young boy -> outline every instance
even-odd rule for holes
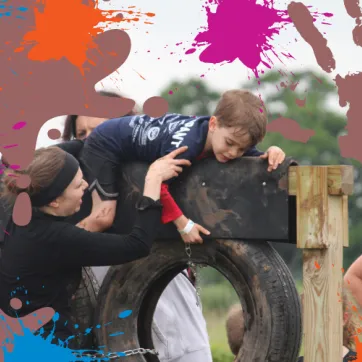
[[[265,159],[269,158],[269,171],[276,168],[285,159],[285,154],[279,147],[271,146],[266,153],[258,151],[255,147],[265,136],[267,120],[266,110],[261,100],[250,92],[242,90],[232,90],[224,93],[218,103],[213,116],[196,117],[177,114],[167,114],[159,118],[153,118],[146,115],[137,115],[107,120],[96,128],[86,140],[81,158],[85,171],[85,177],[89,183],[94,205],[91,213],[85,222],[92,223],[100,222],[94,215],[101,210],[106,217],[101,218],[103,222],[101,229],[106,229],[112,225],[115,214],[118,193],[116,179],[117,172],[123,162],[136,161],[152,162],[157,159],[182,146],[188,146],[187,152],[182,153],[182,158],[192,161],[212,154],[219,162],[224,163],[242,156],[258,156]],[[203,242],[200,233],[208,235],[209,231],[188,219],[179,208],[169,193],[167,184],[162,184],[161,199],[163,206],[162,223],[174,222],[184,241],[188,243]]]

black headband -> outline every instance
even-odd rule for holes
[[[49,186],[42,190],[38,193],[30,197],[33,207],[41,207],[47,205],[61,195],[73,180],[79,168],[79,163],[71,154],[67,153],[66,154],[64,165],[62,169],[58,173],[53,181]]]

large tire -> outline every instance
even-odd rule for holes
[[[96,298],[98,293],[99,287],[98,283],[94,274],[90,267],[82,268],[82,277],[79,285],[77,289],[74,288],[75,293],[71,303],[73,323],[78,325],[79,334],[76,335],[75,344],[78,349],[93,349],[95,345],[95,337],[93,331],[89,333],[84,333],[88,328],[92,328],[94,324],[94,315],[96,304]]]
[[[295,362],[300,348],[301,338],[301,309],[299,297],[291,273],[282,259],[268,242],[247,242],[232,240],[205,241],[203,245],[192,246],[192,260],[197,264],[208,265],[217,269],[231,282],[239,297],[244,312],[245,332],[242,345],[236,361],[261,362]],[[106,346],[106,352],[120,352],[141,347],[153,349],[151,334],[151,325],[154,311],[159,298],[167,284],[185,267],[188,259],[182,242],[155,242],[150,256],[128,264],[111,267],[100,288],[94,321],[102,327],[95,332],[99,345]],[[128,362],[160,361],[154,354],[127,356]],[[133,312],[128,318],[122,319],[118,318],[119,313],[130,308]],[[116,337],[109,334],[118,334],[123,331],[125,334]]]

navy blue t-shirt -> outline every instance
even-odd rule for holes
[[[192,161],[200,155],[204,149],[208,132],[208,123],[211,116],[187,116],[179,114],[169,113],[159,118],[155,118],[145,115],[127,116],[108,120],[97,126],[89,137],[94,139],[98,145],[117,157],[117,161],[129,162],[130,161],[138,161],[153,162],[157,159],[165,155],[182,146],[188,146],[187,151],[178,156]],[[258,156],[264,153],[253,147],[244,153],[244,156]]]

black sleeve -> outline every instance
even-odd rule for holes
[[[54,145],[62,149],[68,153],[72,154],[74,157],[78,159],[82,150],[84,145],[84,141],[82,140],[75,139],[73,140],[67,141]]]
[[[90,232],[72,225],[65,223],[61,223],[60,232],[55,242],[58,253],[57,261],[62,268],[69,268],[79,266],[102,266],[115,265],[125,263],[147,256],[149,253],[154,239],[161,224],[161,218],[162,206],[155,208],[149,208],[143,211],[138,211],[138,218],[130,234],[126,235],[122,235]]]

